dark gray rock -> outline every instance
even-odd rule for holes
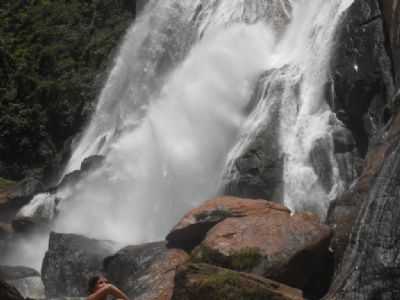
[[[265,119],[263,126],[252,139],[252,141],[243,152],[236,160],[229,174],[226,176],[228,179],[225,185],[225,194],[241,197],[260,198],[273,200],[279,202],[282,196],[282,190],[283,158],[280,147],[279,135],[280,125],[279,121],[280,115],[281,97],[284,92],[282,82],[286,67],[281,68],[283,69],[269,71],[262,75],[259,80],[248,110],[252,110],[258,105],[260,101],[267,101],[272,103],[267,113],[270,117]],[[292,92],[296,92],[295,86]]]
[[[397,0],[381,0],[381,4],[384,15],[385,24],[387,36],[390,45],[390,49],[396,86],[399,87],[400,85],[400,38],[399,40],[400,32],[400,18],[399,20],[400,12],[400,2]]]
[[[333,174],[333,170],[330,156],[329,152],[332,147],[330,138],[318,138],[314,143],[312,148],[310,152],[310,156],[309,158],[314,170],[318,177],[320,183],[322,187],[328,193],[332,188],[334,183]]]
[[[115,252],[119,245],[110,241],[97,240],[74,234],[61,234],[52,232],[50,235],[49,248],[45,255],[41,270],[43,282],[45,286],[47,297],[81,297],[87,295],[87,282],[90,277],[101,272],[102,268],[103,259]]]
[[[0,279],[3,280],[13,280],[28,277],[40,276],[39,272],[31,268],[26,267],[22,266],[1,266],[0,264]]]
[[[349,243],[329,294],[325,299],[361,300],[374,299],[389,300],[400,299],[400,262],[398,254],[400,250],[400,207],[399,203],[400,187],[400,139],[398,132],[400,121],[398,116],[395,124],[397,129],[388,133],[387,148],[381,159],[382,166],[379,170],[376,177],[374,177],[365,200],[359,205],[359,213],[351,232]]]
[[[44,288],[40,275],[36,270],[27,267],[19,266],[0,266],[0,280],[3,280],[17,289],[21,295],[25,298],[34,299],[42,299],[45,297]]]
[[[357,178],[344,194],[330,204],[327,221],[334,229],[334,236],[331,243],[335,258],[335,263],[338,274],[329,299],[341,298],[339,290],[344,284],[344,277],[358,269],[357,262],[351,262],[356,256],[350,257],[348,249],[354,248],[359,239],[364,239],[364,236],[354,237],[360,228],[367,225],[365,219],[362,224],[355,225],[355,220],[363,214],[380,173],[385,160],[391,152],[397,137],[397,132],[400,127],[397,121],[393,121],[389,108],[394,104],[389,101],[392,97],[394,89],[393,84],[392,52],[388,43],[387,36],[388,31],[398,29],[388,27],[388,13],[392,22],[399,15],[394,1],[362,0],[355,0],[343,20],[343,26],[338,37],[338,47],[336,57],[332,62],[334,88],[335,94],[332,98],[331,105],[338,117],[351,132],[354,139],[357,152],[351,151],[352,143],[349,133],[334,135],[335,145],[335,152],[342,178]],[[363,291],[355,286],[356,291],[345,299],[375,299],[367,290]],[[344,269],[339,267],[343,259],[344,266],[353,264],[354,270],[349,267]],[[371,237],[369,247],[373,250],[375,243]],[[376,294],[379,299],[384,299],[376,289]],[[371,278],[368,279],[373,287],[375,281]],[[365,262],[370,261],[365,255]],[[365,279],[369,276],[367,271],[365,275]],[[390,130],[385,132],[390,124]],[[361,167],[363,156],[365,160]],[[384,8],[385,15],[381,15]]]
[[[104,268],[108,278],[125,292],[126,292],[130,299],[143,300],[171,299],[173,291],[175,274],[177,267],[187,261],[189,257],[184,251],[175,249],[167,249],[165,242],[157,242],[136,246],[129,246],[124,248],[112,256],[104,259]]]
[[[44,187],[42,183],[40,174],[32,174],[31,176],[27,177],[11,187],[4,191],[0,191],[0,220],[3,222],[10,222],[21,207],[27,204],[31,200],[34,195],[43,191]]]
[[[0,299],[3,300],[25,300],[15,287],[12,286],[2,280],[0,280]]]
[[[331,63],[332,79],[330,90],[334,92],[330,101],[331,108],[336,112],[338,117],[353,134],[359,154],[364,157],[367,152],[370,138],[387,121],[384,115],[385,107],[393,93],[393,86],[391,61],[388,55],[385,42],[385,35],[381,11],[377,0],[357,0],[352,4],[344,18],[337,37],[335,56]]]
[[[60,183],[56,186],[50,189],[51,191],[55,191],[64,187],[69,186],[73,186],[77,184],[77,183],[91,172],[100,167],[104,161],[105,156],[99,155],[95,155],[85,158],[81,164],[80,170],[75,170],[65,175],[62,179]]]
[[[334,128],[332,135],[333,142],[334,156],[336,160],[339,172],[339,175],[342,180],[343,184],[343,189],[347,190],[358,176],[361,174],[362,168],[363,160],[359,154],[356,145],[353,135],[343,124],[336,124]]]
[[[93,155],[84,159],[82,163],[81,162],[81,166],[80,170],[83,172],[92,171],[100,167],[104,161],[105,157],[101,155]]]

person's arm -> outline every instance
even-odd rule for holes
[[[99,289],[95,292],[88,296],[86,300],[101,300],[105,299],[105,298],[109,293],[110,295],[111,285],[112,284],[108,284],[103,287]]]
[[[124,300],[129,300],[126,294],[116,287],[117,286],[111,285],[110,290],[110,294],[112,295],[119,300],[119,299]]]

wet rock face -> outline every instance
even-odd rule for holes
[[[228,300],[247,299],[263,299],[286,300],[300,300],[304,299],[301,291],[284,285],[252,274],[237,272],[206,264],[190,264],[180,267],[176,276],[176,283],[172,300],[219,300],[224,299]]]
[[[73,186],[77,184],[77,183],[91,172],[95,171],[98,168],[104,163],[105,157],[101,155],[93,155],[84,159],[82,162],[79,170],[75,170],[69,173],[64,176],[59,184],[50,190],[54,190],[61,189],[67,186]]]
[[[388,141],[382,142],[371,146],[364,163],[364,168],[356,182],[344,193],[332,202],[328,211],[327,222],[334,230],[334,234],[331,243],[335,258],[336,269],[341,261],[348,243],[352,228],[353,225],[360,211],[361,205],[367,200],[369,192],[388,154],[388,151],[391,146],[391,137]],[[393,126],[393,128],[399,127],[400,124]],[[394,134],[394,130],[388,135]]]
[[[398,275],[400,271],[400,264],[397,253],[400,248],[400,221],[398,217],[400,213],[400,206],[398,202],[400,191],[400,138],[398,133],[400,129],[400,114],[394,121],[388,133],[380,151],[376,152],[374,163],[370,166],[371,170],[376,170],[376,174],[371,178],[369,187],[364,194],[364,198],[357,208],[358,216],[352,228],[350,240],[341,264],[329,293],[326,299],[362,300],[369,299],[400,299],[400,280]]]
[[[189,257],[184,251],[175,249],[167,249],[165,241],[137,246],[129,246],[119,251],[114,255],[104,260],[104,268],[108,278],[126,293],[130,299],[151,300],[170,300],[174,289],[174,280],[177,267],[187,261]]]
[[[44,189],[43,185],[39,178],[34,175],[30,176],[32,177],[28,177],[9,188],[4,190],[0,190],[0,220],[4,222],[10,222],[13,218],[17,212],[23,205],[27,204],[34,195],[43,191]]]
[[[283,85],[286,66],[281,69],[266,71],[260,78],[255,91],[253,95],[248,109],[251,111],[256,107],[259,101],[267,101],[272,103],[269,114],[269,118],[264,122],[263,127],[256,135],[240,156],[236,160],[227,177],[224,194],[241,197],[270,199],[279,202],[282,196],[283,180],[283,155],[281,149],[279,136],[280,128],[280,111],[281,103],[279,99],[283,96],[284,92]]]
[[[400,22],[399,18],[400,14],[400,1],[396,0],[381,0],[382,9],[384,14],[384,18],[386,27],[387,36],[389,40],[394,73],[396,86],[400,86],[400,38],[399,40],[400,32]]]
[[[330,101],[330,105],[340,119],[352,133],[355,139],[358,150],[362,157],[367,151],[370,137],[385,123],[384,110],[388,98],[393,92],[393,86],[391,70],[391,63],[385,47],[385,37],[382,16],[378,1],[374,0],[358,0],[352,4],[343,20],[337,39],[337,48],[331,65],[332,75],[332,86],[333,94]]]
[[[45,255],[41,270],[43,282],[45,286],[47,297],[61,297],[65,296],[74,297],[81,297],[87,295],[87,284],[90,277],[101,272],[104,258],[114,253],[118,247],[118,245],[109,241],[104,241],[96,240],[73,234],[60,234],[52,232],[50,235],[49,248]]]
[[[369,141],[369,149],[363,168],[362,174],[348,191],[338,199],[333,202],[328,213],[328,222],[334,229],[334,235],[331,246],[334,251],[337,271],[336,276],[329,292],[325,299],[350,299],[354,300],[377,299],[398,299],[400,295],[398,278],[399,264],[396,254],[400,246],[398,225],[399,206],[397,201],[399,193],[399,146],[400,114],[394,115],[389,128],[381,131],[379,127],[379,115],[386,98],[376,98],[372,103],[374,109],[368,108],[368,115],[373,122],[368,124],[378,129]],[[392,70],[397,89],[399,85],[399,29],[400,3],[396,0],[375,1],[359,0],[354,2],[352,9],[346,18],[345,23],[354,24],[358,20],[366,17],[366,11],[370,16],[375,14],[375,18],[370,18],[368,22],[364,22],[360,28],[367,26],[366,32],[370,32],[369,45],[374,46],[369,64],[379,66],[377,60],[382,41],[381,24],[385,25],[386,41],[386,50],[390,55],[393,63]],[[387,82],[388,72],[380,72],[378,68],[374,75],[362,73],[368,80],[372,76],[377,78],[381,77],[383,82]],[[373,86],[369,80],[359,81],[359,85],[369,90]],[[366,48],[356,48],[363,44],[355,44],[354,51],[358,50],[361,56]],[[386,83],[386,97],[392,97],[392,92]],[[385,66],[387,61],[386,56],[382,55],[380,66]],[[391,106],[394,110],[398,109],[396,98]],[[350,93],[348,99],[352,101],[358,97]],[[369,31],[373,26],[380,30]],[[354,10],[359,8],[358,17]],[[357,42],[358,36],[351,39]]]

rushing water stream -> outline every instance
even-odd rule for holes
[[[113,67],[98,100],[97,109],[75,150],[63,174],[79,169],[82,160],[94,154],[105,155],[105,164],[76,185],[65,188],[56,195],[62,199],[57,208],[59,213],[52,226],[55,231],[79,233],[94,237],[132,243],[161,239],[187,210],[220,192],[226,175],[235,176],[232,167],[236,158],[244,152],[261,130],[279,127],[279,144],[284,158],[283,177],[284,203],[294,210],[311,209],[324,215],[329,202],[340,189],[340,180],[332,154],[330,133],[335,117],[326,103],[323,90],[329,74],[329,61],[332,54],[334,35],[342,13],[351,4],[352,0],[152,0],[128,32],[113,63]],[[323,189],[309,158],[316,141],[324,141],[326,156],[330,159],[331,171],[329,189]],[[35,255],[29,258],[34,265],[39,265],[44,249],[35,244]],[[264,90],[253,109],[250,101],[256,88]],[[36,197],[34,209],[24,208],[24,213],[34,213],[39,201]],[[274,74],[260,81],[266,71]],[[46,248],[46,237],[40,237],[43,247]],[[43,199],[49,202],[49,196],[38,195]],[[20,249],[26,249],[33,241]],[[21,262],[32,265],[31,261]],[[15,257],[22,254],[17,251]]]

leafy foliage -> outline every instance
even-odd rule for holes
[[[65,141],[79,131],[87,120],[94,106],[94,101],[104,78],[107,65],[116,46],[132,20],[134,13],[134,0],[20,0],[2,0],[0,6],[0,176],[19,180],[32,169],[48,167],[62,148]]]

